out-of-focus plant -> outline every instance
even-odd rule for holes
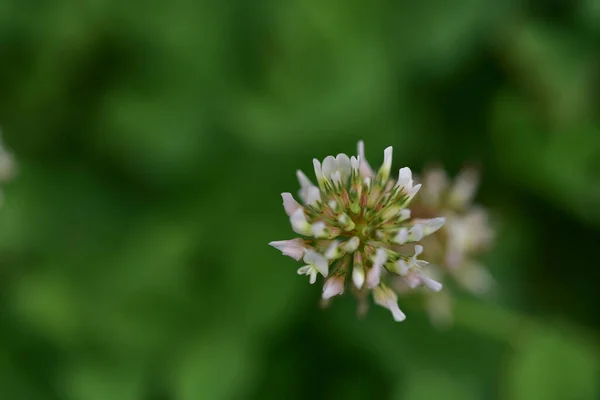
[[[16,173],[16,164],[13,156],[11,152],[6,148],[2,139],[2,133],[0,130],[0,185],[8,182],[12,180]],[[3,193],[0,187],[0,206],[3,201]]]
[[[423,240],[424,257],[432,263],[428,265],[429,273],[441,281],[451,278],[462,288],[473,294],[483,295],[491,290],[493,278],[486,268],[478,260],[480,255],[490,249],[494,236],[487,210],[473,201],[479,182],[479,171],[472,167],[464,168],[452,181],[442,167],[434,166],[425,170],[420,180],[424,187],[415,199],[412,213],[418,218],[427,218],[433,215],[442,216],[446,219],[446,224],[438,231]],[[437,293],[425,293],[427,308],[433,322],[437,324],[448,324],[451,320],[451,308],[452,300],[448,290]],[[396,284],[400,292],[406,292],[405,283],[399,280]]]

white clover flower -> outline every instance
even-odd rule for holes
[[[325,279],[322,295],[324,301],[343,293],[348,285],[357,296],[361,305],[368,294],[372,292],[375,303],[390,310],[396,321],[404,320],[405,316],[398,307],[396,294],[388,285],[395,279],[405,280],[410,287],[424,286],[434,291],[441,290],[441,284],[428,277],[423,268],[427,263],[416,258],[423,252],[423,247],[416,244],[414,254],[406,254],[407,244],[418,242],[440,229],[446,220],[441,217],[418,219],[411,218],[411,211],[408,207],[422,185],[414,183],[411,170],[407,167],[399,169],[398,180],[390,179],[392,164],[392,147],[385,148],[383,164],[375,174],[365,158],[363,141],[358,143],[358,156],[349,156],[342,154],[327,157],[321,162],[315,159],[313,163],[316,179],[316,185],[301,171],[295,172],[301,187],[298,195],[302,203],[297,202],[290,193],[282,193],[284,208],[289,218],[293,230],[305,238],[279,241],[268,243],[286,255],[298,260],[302,258],[307,265],[297,270],[299,274],[308,275],[312,284],[320,273]]]

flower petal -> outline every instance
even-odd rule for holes
[[[360,165],[359,169],[363,178],[368,177],[372,177],[374,174],[373,170],[367,161],[365,154],[364,143],[362,140],[358,142],[358,157]]]
[[[274,241],[270,242],[269,245],[281,251],[285,255],[295,259],[298,262],[303,256],[306,249],[303,239],[291,239],[293,240]]]
[[[334,276],[328,279],[327,279],[323,287],[322,298],[326,300],[332,297],[344,293],[344,278],[340,276]]]
[[[284,209],[288,216],[292,216],[297,210],[302,208],[302,207],[293,197],[290,193],[284,192],[286,193],[281,193],[281,197],[282,195]]]
[[[338,169],[337,167],[337,163],[334,157],[332,156],[327,156],[324,160],[322,166],[322,172],[324,177],[328,179],[330,179],[332,174]]]
[[[350,176],[352,167],[351,166],[351,162],[349,157],[345,154],[341,153],[336,156],[337,168],[340,171],[342,180],[345,184]]]

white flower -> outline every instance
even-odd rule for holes
[[[321,255],[311,250],[307,250],[303,260],[308,264],[296,270],[299,275],[306,275],[310,276],[310,283],[314,284],[319,273],[326,278],[329,272],[329,268],[327,260]]]
[[[375,303],[381,306],[390,310],[393,316],[394,320],[400,322],[406,319],[405,315],[400,309],[397,302],[397,296],[395,292],[388,287],[382,284],[378,286],[373,290],[373,294]]]
[[[284,206],[294,231],[306,238],[296,242],[286,241],[270,243],[285,254],[297,259],[303,255],[306,265],[299,269],[298,273],[310,276],[311,283],[315,282],[319,274],[327,276],[331,266],[333,274],[324,284],[322,297],[326,300],[343,292],[346,279],[351,273],[353,292],[362,300],[372,291],[378,303],[390,309],[396,320],[403,320],[404,316],[397,306],[395,293],[385,285],[397,277],[402,277],[402,268],[406,269],[403,279],[415,280],[433,290],[438,290],[439,285],[424,274],[420,268],[426,262],[402,253],[403,248],[397,245],[418,241],[439,229],[443,224],[444,218],[435,218],[418,220],[412,219],[409,204],[419,189],[421,184],[415,185],[410,168],[400,168],[397,182],[390,177],[393,150],[391,146],[384,150],[384,160],[376,175],[366,160],[363,142],[358,143],[358,156],[339,155],[326,157],[323,161],[313,160],[318,188],[300,171],[295,172],[301,187],[299,194],[302,204],[296,202],[290,193],[283,193]]]
[[[432,238],[427,240],[424,253],[427,259],[432,262],[436,272],[442,277],[451,277],[463,288],[477,295],[482,295],[490,291],[493,285],[493,279],[489,272],[475,260],[478,256],[489,248],[493,239],[493,231],[487,219],[487,212],[480,207],[472,204],[477,185],[478,175],[476,169],[465,168],[452,182],[441,168],[428,168],[421,181],[425,186],[413,204],[416,204],[413,223],[422,225],[424,234],[433,232]],[[451,322],[451,298],[445,291],[437,294],[428,294],[426,298],[429,311],[432,321],[437,324]],[[441,284],[432,278],[430,264],[427,268],[427,275],[418,275],[416,271],[424,272],[425,268],[416,268],[408,271],[403,280],[396,280],[400,287],[404,284],[416,286],[423,285],[434,291],[441,288]],[[426,224],[420,217],[428,217],[434,215],[440,215],[446,218],[446,222],[442,228],[432,220]],[[404,233],[399,237],[407,241]]]
[[[426,261],[420,260],[416,257],[423,253],[423,247],[420,245],[416,245],[414,255],[407,261],[403,259],[399,259],[396,263],[396,269],[398,274],[404,277],[405,280],[409,287],[413,288],[413,289],[420,285],[423,285],[433,292],[437,292],[442,289],[442,285],[440,282],[436,281],[425,274],[422,269],[428,264]]]

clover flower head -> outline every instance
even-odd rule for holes
[[[296,261],[303,260],[306,265],[298,269],[298,274],[309,276],[309,282],[314,284],[320,274],[325,279],[322,294],[324,301],[341,294],[350,286],[362,305],[370,292],[375,303],[390,310],[396,322],[404,320],[405,316],[399,308],[396,294],[389,285],[393,279],[402,279],[412,288],[423,286],[433,291],[441,291],[442,285],[427,275],[423,268],[428,263],[418,258],[423,252],[423,247],[416,243],[439,230],[444,224],[445,217],[413,218],[409,205],[422,185],[414,182],[411,171],[408,167],[400,168],[397,179],[390,178],[392,163],[392,147],[385,148],[383,165],[375,172],[365,158],[364,143],[358,142],[358,155],[349,157],[345,153],[326,157],[323,161],[313,160],[316,185],[301,171],[296,171],[300,186],[298,202],[291,193],[282,193],[283,205],[293,230],[303,237],[268,243]]]

